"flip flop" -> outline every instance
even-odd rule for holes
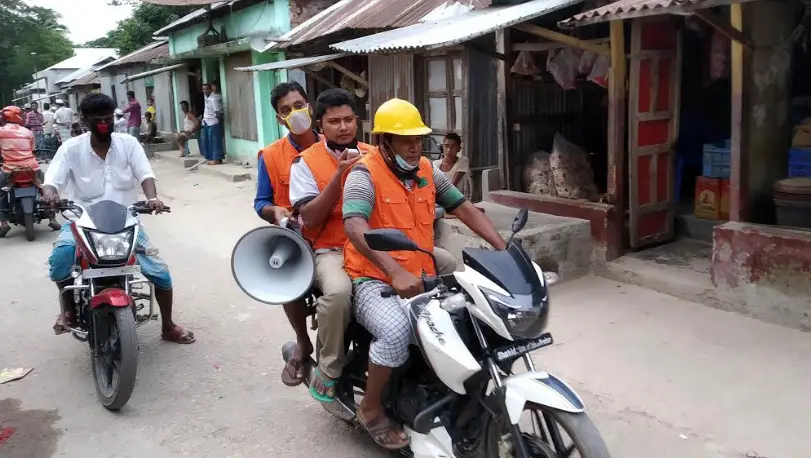
[[[282,370],[281,379],[283,384],[290,387],[295,387],[301,385],[304,381],[303,361],[299,359],[290,358]]]
[[[335,402],[335,381],[323,375],[319,369],[315,368],[313,371],[316,378],[317,376],[320,382],[328,391],[332,390],[333,393],[332,396],[322,394],[318,392],[315,388],[315,383],[311,383],[310,386],[309,391],[312,397],[319,401],[323,403],[330,403]]]
[[[387,440],[400,432],[385,414],[370,422],[366,422],[362,415],[360,408],[355,416],[358,422],[367,432],[376,444],[387,450],[394,451],[400,450],[409,446],[410,442],[408,438],[403,442],[397,443],[391,443]]]

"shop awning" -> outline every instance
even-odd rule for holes
[[[338,53],[334,54],[296,58],[269,63],[246,67],[238,67],[234,70],[241,71],[249,71],[253,72],[278,70],[293,69],[304,67],[320,63],[331,61],[349,55],[346,53]]]
[[[701,10],[714,7],[742,3],[755,0],[622,0],[588,11],[576,15],[559,23],[560,28],[570,28],[611,21],[667,14],[682,15],[689,15]]]
[[[581,0],[532,0],[515,6],[497,7],[475,10],[438,20],[424,22],[401,28],[338,43],[331,45],[333,49],[344,52],[366,54],[400,52],[437,49],[462,43],[501,29],[525,22],[566,7],[580,3]]]
[[[124,83],[149,77],[158,74],[178,69],[187,66],[184,62],[183,64],[177,64],[164,67],[147,71],[140,73],[128,76],[121,81]]]

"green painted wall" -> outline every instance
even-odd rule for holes
[[[278,82],[286,81],[286,71],[253,72],[254,100],[257,123],[257,140],[253,141],[232,137],[227,117],[228,97],[224,56],[201,59],[202,75],[205,82],[219,80],[226,113],[224,128],[225,148],[228,159],[255,162],[258,150],[280,138],[281,132],[275,117],[275,113],[270,103],[270,94],[272,89]],[[259,32],[266,34],[280,34],[290,30],[288,0],[275,0],[260,3],[214,20],[214,27],[218,32],[225,26],[228,40],[232,41]],[[200,23],[170,34],[169,41],[170,54],[175,55],[197,49],[197,37],[207,29],[207,23]],[[256,65],[285,59],[284,53],[260,53],[250,50],[252,63]],[[173,77],[173,88],[176,94],[184,89]],[[180,115],[177,121],[182,122]]]

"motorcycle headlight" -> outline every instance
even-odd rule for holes
[[[104,261],[126,260],[130,254],[133,242],[134,229],[130,228],[125,231],[113,234],[107,234],[93,231],[89,231],[90,239],[97,256],[99,260]]]
[[[544,287],[533,295],[520,295],[506,296],[483,287],[479,287],[494,311],[502,320],[510,334],[518,339],[533,339],[539,337],[546,327],[548,314],[548,302]]]

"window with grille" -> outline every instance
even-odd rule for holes
[[[439,147],[442,143],[445,135],[450,132],[455,132],[464,137],[464,90],[465,82],[462,56],[455,55],[438,57],[430,57],[425,60],[425,110],[426,123],[434,130],[425,147],[425,151],[430,153],[433,158],[439,158]]]

